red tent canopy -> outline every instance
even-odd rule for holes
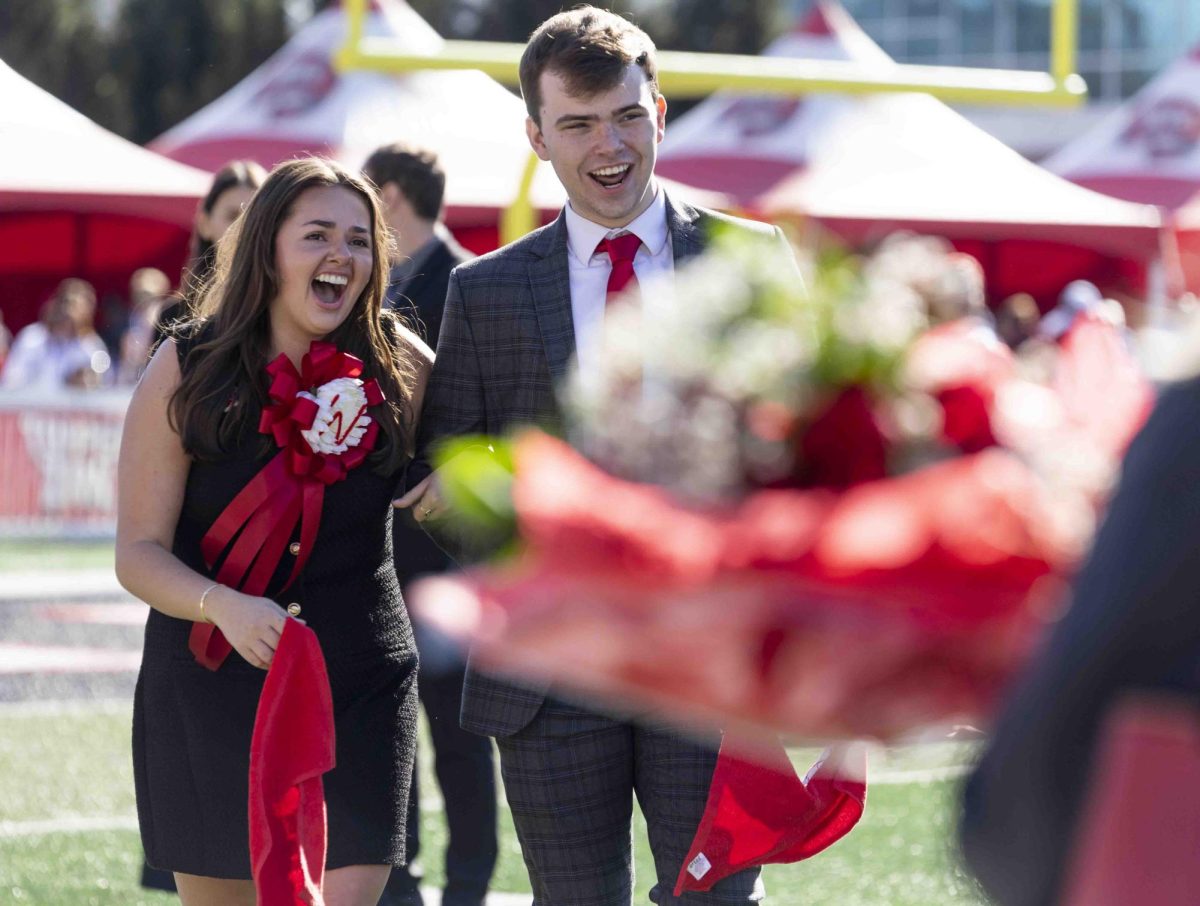
[[[1185,289],[1200,296],[1200,192],[1172,214],[1171,223],[1175,241],[1174,252],[1178,257],[1170,263],[1177,265],[1178,269],[1172,274],[1184,285],[1172,288],[1179,290]]]
[[[1161,218],[1153,208],[1125,203],[1084,190],[1038,168],[936,99],[922,95],[880,95],[862,98],[817,95],[791,100],[716,95],[670,126],[660,169],[664,174],[729,194],[771,218],[814,220],[855,244],[865,244],[901,228],[946,236],[982,261],[993,301],[1017,291],[1031,292],[1043,305],[1050,305],[1064,285],[1074,279],[1089,278],[1115,292],[1140,292],[1146,264],[1158,254]],[[821,0],[798,28],[769,47],[766,53],[824,59],[852,59],[885,69],[895,65],[836,3]]]
[[[1043,163],[1049,170],[1080,185],[1125,200],[1178,208],[1200,191],[1200,47],[1196,48],[1159,74],[1137,94],[1087,132],[1067,144]]]
[[[90,280],[102,295],[108,292],[124,294],[130,273],[142,266],[158,266],[174,279],[185,261],[190,226],[197,201],[208,188],[209,176],[204,172],[177,164],[111,134],[22,77],[0,61],[0,147],[4,148],[5,167],[0,172],[0,303],[6,324],[14,331],[35,319],[40,305],[60,280],[71,275]]]

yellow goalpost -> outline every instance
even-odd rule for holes
[[[702,97],[719,90],[750,94],[800,95],[817,92],[868,94],[887,92],[924,92],[946,101],[1011,106],[1075,107],[1086,101],[1087,89],[1083,78],[1075,72],[1078,25],[1078,0],[1052,0],[1049,70],[1035,71],[899,64],[885,68],[848,61],[826,61],[744,55],[667,51],[658,52],[659,80],[665,94],[675,97]],[[366,36],[364,26],[369,0],[342,0],[348,23],[346,41],[334,57],[340,71],[359,69],[396,73],[425,69],[477,69],[508,85],[516,85],[519,59],[525,45],[513,43],[447,40],[436,54],[415,54],[398,46],[393,39]],[[533,213],[526,197],[537,158],[531,161],[513,207],[506,213],[502,231],[505,242],[522,234],[533,225]]]

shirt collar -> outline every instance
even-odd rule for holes
[[[610,228],[595,223],[578,214],[568,201],[565,211],[569,250],[577,261],[586,266],[590,261],[598,244],[605,238],[626,232],[636,234],[651,255],[659,255],[669,239],[667,227],[665,194],[656,181],[654,187],[655,193],[651,203],[642,213],[627,225],[619,228]]]

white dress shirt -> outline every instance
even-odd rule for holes
[[[673,251],[667,226],[665,197],[661,187],[656,185],[654,198],[649,207],[625,227],[614,229],[597,224],[579,215],[568,202],[565,213],[568,236],[568,263],[572,313],[578,366],[582,375],[593,374],[599,363],[601,335],[606,302],[608,280],[612,269],[611,261],[606,251],[595,252],[600,241],[626,232],[634,233],[642,242],[635,256],[633,267],[640,288],[654,286],[654,291],[641,294],[645,317],[653,317],[655,310],[672,302],[661,289],[670,285],[674,269]]]

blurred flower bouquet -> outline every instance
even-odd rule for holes
[[[444,491],[468,523],[494,540],[511,541],[491,564],[424,584],[414,599],[425,618],[474,645],[475,658],[497,669],[744,732],[783,732],[815,738],[896,736],[932,723],[986,715],[999,690],[1024,660],[1087,544],[1124,448],[1149,409],[1150,392],[1111,325],[1084,323],[1056,348],[1022,362],[994,337],[981,310],[954,302],[971,296],[962,261],[930,240],[906,237],[887,243],[873,258],[827,260],[808,290],[777,247],[717,236],[708,255],[680,270],[672,286],[643,288],[655,307],[609,312],[596,372],[571,378],[564,399],[570,443],[532,432],[508,442],[465,441],[445,451]]]

